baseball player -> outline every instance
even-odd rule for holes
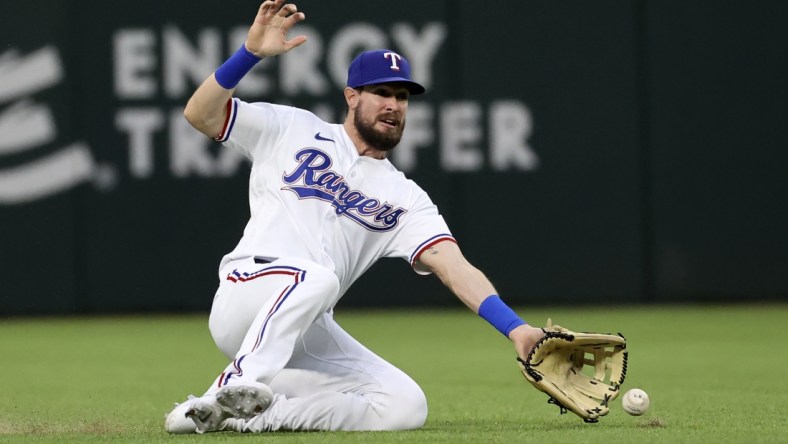
[[[185,108],[185,117],[197,130],[244,154],[252,163],[249,191],[251,216],[239,244],[220,261],[219,284],[209,318],[210,331],[218,347],[231,361],[202,397],[191,397],[167,415],[164,428],[173,434],[225,430],[256,432],[283,430],[397,430],[420,428],[428,417],[425,394],[410,377],[357,342],[333,320],[332,309],[353,282],[381,257],[403,257],[418,274],[436,274],[457,297],[511,340],[519,356],[525,357],[544,332],[527,324],[502,302],[485,276],[465,260],[446,223],[426,193],[385,159],[402,137],[410,97],[426,90],[411,79],[408,61],[395,51],[383,50],[362,52],[350,65],[344,96],[349,110],[343,124],[328,124],[306,110],[266,103],[246,103],[232,96],[237,83],[261,59],[286,52],[307,42],[305,35],[287,39],[287,30],[306,17],[293,5],[274,0],[262,3],[244,45],[196,90]]]

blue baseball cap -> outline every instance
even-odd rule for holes
[[[396,52],[385,49],[363,52],[352,61],[348,70],[347,87],[358,88],[367,85],[395,82],[403,83],[413,95],[425,93],[425,87],[411,80],[410,67],[408,61]]]

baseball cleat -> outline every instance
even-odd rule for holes
[[[243,419],[249,419],[265,411],[271,404],[273,397],[273,393],[267,385],[258,383],[254,385],[233,385],[222,387],[216,394],[216,401],[226,412],[230,412],[233,417]]]
[[[200,398],[194,398],[184,403],[185,407],[178,406],[168,416],[164,427],[171,433],[189,433],[187,425],[178,419],[170,419],[178,416],[177,412],[183,414],[186,421],[193,422],[194,426],[193,432],[201,433],[223,430],[227,420],[235,418],[240,419],[249,419],[265,411],[271,405],[273,394],[269,387],[263,384],[254,385],[242,385],[226,386],[222,388],[214,395],[207,395]]]
[[[189,395],[187,401],[179,404],[176,403],[172,411],[165,416],[165,421],[164,428],[168,433],[177,434],[183,434],[196,433],[196,425],[194,421],[186,416],[186,413],[192,408],[192,404],[198,399],[192,395]]]
[[[219,430],[222,423],[233,415],[228,412],[224,411],[213,396],[209,395],[196,400],[184,414],[185,418],[192,421],[195,425],[195,431],[201,434],[207,432],[215,431]]]

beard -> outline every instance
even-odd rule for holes
[[[398,127],[389,132],[382,132],[377,130],[374,126],[377,120],[368,121],[362,118],[361,104],[359,103],[354,112],[354,125],[359,135],[364,142],[377,150],[387,152],[397,146],[401,139],[405,126],[405,119],[397,119],[400,123]]]

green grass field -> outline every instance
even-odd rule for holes
[[[559,324],[586,331],[620,331],[627,337],[631,363],[624,389],[639,387],[650,393],[652,408],[642,417],[627,416],[617,399],[609,415],[596,424],[585,424],[573,414],[559,415],[557,408],[546,403],[547,397],[530,386],[518,372],[510,344],[482,320],[466,310],[357,312],[340,310],[335,317],[356,338],[412,376],[426,392],[431,412],[426,426],[418,431],[375,433],[280,433],[249,435],[221,433],[198,436],[168,436],[162,429],[164,413],[189,393],[200,394],[226,363],[208,335],[207,316],[0,319],[0,379],[2,386],[0,409],[0,442],[222,442],[248,440],[271,442],[343,442],[470,443],[511,442],[587,443],[698,442],[719,443],[788,442],[788,422],[784,408],[788,402],[788,349],[782,341],[788,337],[788,305],[773,305],[648,307],[599,309],[540,308],[518,311],[534,323],[542,323],[549,315]]]

